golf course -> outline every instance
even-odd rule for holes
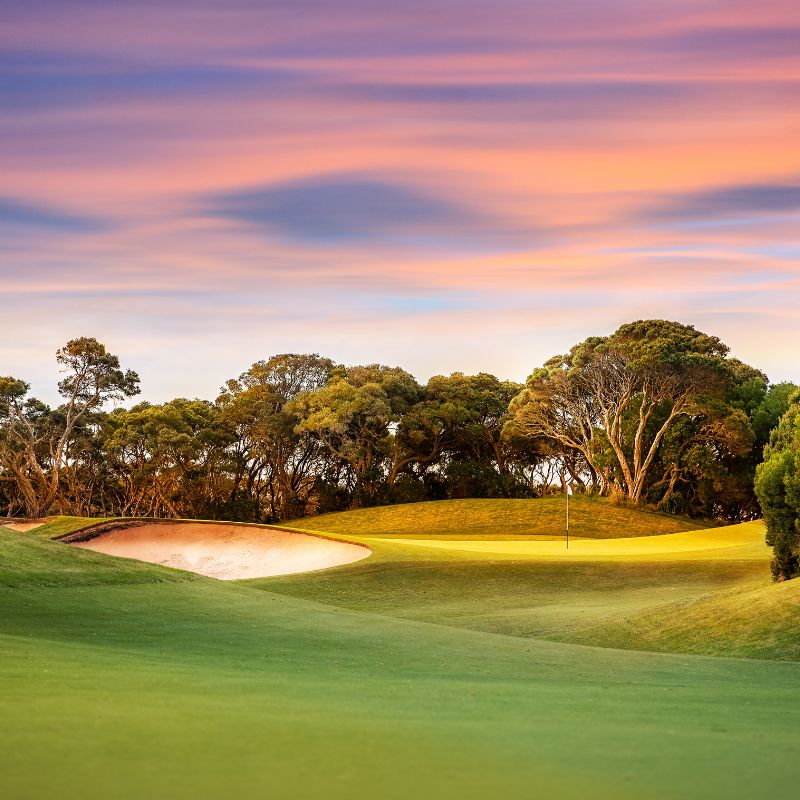
[[[270,0],[35,0],[1,5],[0,64],[0,800],[792,800],[800,791],[800,2],[573,0],[284,1]]]
[[[526,500],[449,500],[370,508],[300,519],[280,528],[239,524],[196,524],[53,517],[0,527],[0,792],[8,798],[206,797],[487,797],[744,798],[792,795],[800,778],[800,581],[772,582],[762,522],[709,527],[703,522],[630,508],[590,495],[571,497],[569,550],[564,539],[564,495]],[[152,545],[173,536],[176,550],[203,545],[204,564],[258,551],[267,576],[222,580],[162,564],[171,549]],[[110,536],[135,548],[136,558],[94,551]],[[298,553],[312,548],[308,571],[296,572]],[[323,551],[328,545],[359,549],[357,554]]]

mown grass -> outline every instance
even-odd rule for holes
[[[44,524],[28,532],[42,538],[55,539],[73,533],[86,527],[100,523],[105,518],[74,517],[66,516],[57,516],[47,520]]]
[[[800,666],[791,664],[714,659],[585,648],[396,618],[203,579],[126,585],[122,583],[75,586],[64,561],[90,572],[99,565],[83,561],[80,550],[29,538],[52,565],[52,584],[0,589],[0,750],[3,754],[0,789],[4,798],[203,797],[263,795],[274,797],[487,797],[530,797],[532,788],[548,797],[749,797],[764,793],[788,796],[799,778],[798,752]],[[106,559],[128,569],[132,562]],[[166,578],[174,572],[152,566]]]
[[[581,541],[569,551],[553,542],[472,539],[442,540],[434,536],[406,540],[360,537],[375,549],[372,558],[348,567],[301,576],[287,576],[249,582],[254,586],[353,609],[369,608],[389,615],[503,634],[609,647],[773,659],[800,659],[800,611],[793,593],[779,594],[769,578],[769,554],[761,522],[744,525],[637,539]]]
[[[515,636],[564,639],[581,636],[583,641],[590,644],[593,631],[615,618],[670,604],[678,598],[691,599],[752,580],[753,565],[734,562],[662,564],[657,570],[649,563],[580,562],[570,565],[560,562],[465,560],[430,560],[368,561],[336,571],[263,579],[248,582],[274,591],[353,609],[367,609],[388,615]]]
[[[30,535],[46,538],[54,539],[74,532],[82,529],[90,525],[102,522],[104,518],[96,518],[65,516],[56,516],[48,518],[41,524],[26,532]],[[3,518],[0,518],[0,530],[13,530],[3,526]],[[16,521],[12,519],[11,522]]]
[[[61,543],[47,540],[47,532],[41,533],[38,528],[26,533],[18,533],[0,527],[0,587],[66,586],[99,585],[154,582],[158,581],[193,580],[194,574],[168,570],[143,562],[124,559],[112,559],[91,551],[68,547]],[[86,521],[76,521],[71,525],[66,521],[54,523],[49,532],[54,535],[64,535],[86,526]],[[89,524],[97,521],[90,519]]]
[[[739,583],[716,592],[708,591],[698,596],[688,596],[630,614],[612,624],[598,625],[593,631],[586,631],[572,640],[619,647],[634,647],[668,652],[679,651],[718,655],[742,655],[800,661],[800,580],[772,584],[763,579]]]
[[[346,535],[396,537],[434,536],[441,537],[482,537],[495,539],[507,537],[563,537],[565,533],[565,495],[526,500],[508,499],[473,499],[426,502],[369,508],[323,515],[294,521],[290,524],[295,528]],[[575,537],[606,538],[667,534],[708,527],[711,523],[647,511],[615,504],[606,498],[576,494],[570,500],[570,534]]]
[[[371,544],[376,542],[383,546],[404,546],[408,549],[435,551],[478,558],[509,559],[521,558],[567,560],[571,562],[584,560],[595,561],[628,559],[644,561],[709,560],[748,560],[767,561],[769,554],[762,525],[759,521],[735,525],[660,535],[598,539],[586,538],[571,539],[569,543],[562,537],[543,540],[526,537],[505,537],[499,540],[482,536],[460,537],[423,536],[410,538],[361,536],[359,541]]]
[[[791,796],[800,780],[800,664],[613,649],[548,641],[559,638],[614,646],[685,650],[709,641],[708,652],[752,652],[778,659],[795,653],[794,585],[771,585],[763,553],[743,545],[742,558],[685,560],[544,560],[442,550],[377,539],[372,558],[333,570],[239,583],[225,583],[47,541],[74,523],[61,520],[56,529],[0,534],[0,796],[14,798],[276,797],[287,798],[459,797],[653,798]]]

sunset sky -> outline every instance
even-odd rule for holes
[[[27,379],[37,395],[54,400],[55,349],[71,337],[96,336],[142,376],[144,398],[214,397],[220,385],[254,361],[279,352],[319,352],[346,363],[379,361],[404,366],[422,380],[435,373],[488,371],[518,381],[553,354],[635,318],[662,317],[691,323],[731,344],[735,355],[765,370],[773,380],[800,379],[800,17],[797,0],[558,0],[428,0],[424,2],[139,0],[2,1],[0,36],[0,310],[3,319],[0,373]]]

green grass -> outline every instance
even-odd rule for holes
[[[638,649],[662,649],[653,633],[662,625],[655,617],[650,627],[643,623],[631,630],[631,619],[663,607],[672,611],[674,603],[702,599],[712,593],[752,584],[754,577],[770,589],[768,571],[742,562],[679,562],[674,564],[586,562],[572,564],[525,561],[428,560],[368,561],[329,572],[255,580],[248,583],[295,597],[313,599],[342,608],[370,610],[387,615],[507,635]],[[768,642],[723,640],[726,654],[773,656]],[[674,638],[667,649],[679,652],[697,652],[697,641]],[[797,618],[783,622],[765,618],[767,628],[775,621],[798,643]],[[715,654],[714,640],[699,630],[703,653]]]
[[[22,534],[0,527],[0,587],[29,587],[107,585],[195,579],[194,575],[173,570],[168,570],[143,562],[119,559],[112,559],[95,552],[68,547],[61,543],[50,541],[38,529]],[[86,522],[76,523],[71,526],[64,522],[54,523],[50,531],[56,535],[72,532],[86,526]]]
[[[42,525],[28,532],[39,537],[53,539],[73,533],[86,527],[97,524],[103,521],[103,518],[74,517],[64,516],[57,516],[49,519]]]
[[[696,597],[684,596],[677,600],[629,615],[619,624],[600,626],[584,637],[586,641],[614,646],[628,646],[665,651],[681,651],[719,655],[742,655],[800,661],[800,581],[769,583],[762,578],[745,582],[734,582],[722,591],[707,591]]]
[[[45,522],[25,533],[29,536],[45,539],[55,539],[83,529],[89,526],[102,522],[104,518],[97,518],[62,516],[49,517]],[[12,529],[7,528],[0,524],[0,532],[12,532]],[[2,523],[2,518],[0,518],[0,523]]]
[[[104,556],[46,540],[70,523],[62,520],[57,529],[0,535],[0,796],[9,798],[271,797],[278,798],[471,798],[500,797],[728,798],[793,795],[800,777],[800,663],[779,661],[796,655],[795,586],[770,584],[764,554],[743,546],[741,559],[716,560],[711,549],[699,560],[547,560],[445,551],[377,540],[372,558],[328,571],[238,583],[219,582],[162,567]],[[739,653],[747,637],[762,660],[588,647],[553,639],[679,650],[701,641],[715,652]],[[763,650],[766,635],[772,635],[772,657]],[[327,531],[354,538],[355,531]]]
[[[800,594],[771,583],[768,563],[770,556],[760,522],[683,534],[577,542],[569,552],[559,542],[512,541],[508,536],[496,543],[483,536],[437,537],[433,531],[426,537],[351,536],[374,548],[372,558],[337,570],[249,581],[252,586],[351,609],[368,609],[392,616],[512,636],[608,647],[800,661]],[[596,523],[602,527],[609,523],[602,517],[619,512],[612,504],[598,503]],[[344,523],[349,513],[327,518]],[[686,550],[688,544],[704,545],[706,549]],[[340,536],[349,535],[345,526],[338,525]],[[642,512],[625,509],[629,517]],[[637,526],[645,527],[649,514]]]
[[[560,495],[530,500],[470,499],[426,502],[369,508],[318,516],[295,521],[291,525],[300,529],[359,536],[410,537],[432,535],[439,537],[481,537],[494,539],[508,537],[562,537],[565,529],[565,495]],[[711,523],[646,511],[615,504],[605,498],[577,495],[570,498],[570,533],[576,537],[609,538],[668,534],[708,527]]]
[[[577,543],[572,551],[554,558],[554,543],[420,539],[394,540],[382,550],[410,542],[416,547],[403,553],[419,557],[404,561],[402,575],[380,561],[371,568],[388,574],[374,583],[368,578],[346,588],[346,574],[315,574],[300,588],[287,577],[278,589],[303,596],[312,590],[319,599],[329,596],[344,604],[382,606],[388,613],[507,634],[608,647],[800,661],[800,581],[775,584],[770,581],[763,525],[758,522],[685,534]],[[413,601],[403,598],[405,585],[421,586]],[[704,549],[683,550],[689,544],[705,544]],[[365,537],[371,544],[381,540]]]

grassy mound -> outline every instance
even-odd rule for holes
[[[65,516],[48,517],[44,523],[27,532],[27,535],[44,539],[53,539],[73,533],[82,529],[102,522],[103,518],[96,518]],[[2,522],[2,518],[0,518],[0,531],[11,531],[3,527]]]
[[[368,608],[387,615],[508,635],[621,648],[769,658],[798,658],[800,630],[792,611],[779,602],[756,613],[724,607],[728,596],[735,607],[736,597],[754,589],[770,595],[769,550],[765,543],[763,525],[759,522],[683,533],[623,539],[579,540],[568,552],[562,542],[505,539],[494,541],[484,537],[384,539],[371,536],[361,537],[375,550],[369,562],[327,573],[253,583],[275,591],[354,609]],[[716,616],[709,610],[719,604]]]
[[[291,523],[294,528],[356,536],[413,537],[419,536],[503,538],[507,537],[562,538],[565,532],[565,496],[560,495],[529,500],[503,499],[473,499],[426,502],[369,508],[305,518]],[[711,523],[636,509],[615,504],[605,498],[575,494],[570,500],[570,535],[575,537],[598,538],[634,537],[676,533],[706,527]]]
[[[611,624],[601,625],[577,639],[610,646],[719,655],[744,655],[750,657],[800,661],[800,580],[772,584],[761,580],[743,584],[718,592],[708,592],[696,597],[685,597],[650,610],[630,615]]]
[[[92,585],[112,585],[182,580],[191,580],[193,574],[164,569],[144,562],[114,559],[86,550],[80,550],[49,540],[51,536],[61,536],[95,523],[96,519],[60,518],[28,533],[22,534],[0,527],[0,587],[70,587]]]

